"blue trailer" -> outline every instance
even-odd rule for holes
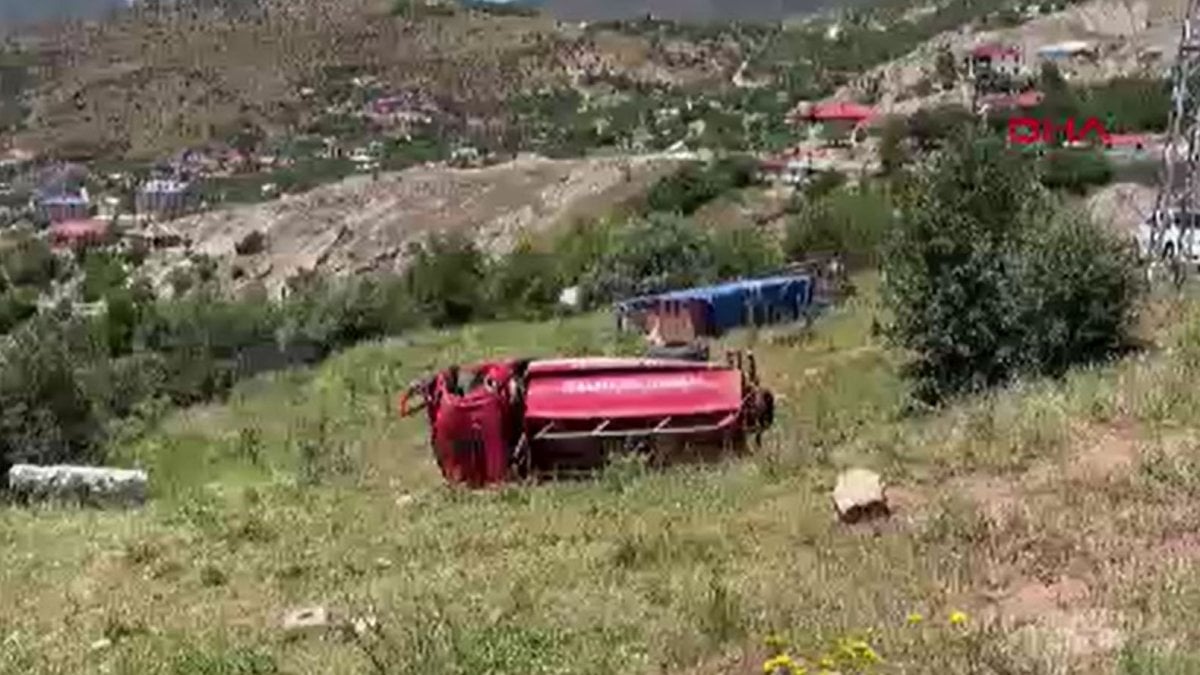
[[[809,317],[815,308],[813,276],[808,275],[789,275],[730,282],[716,285],[672,291],[629,299],[616,303],[615,307],[619,324],[624,329],[633,325],[645,330],[649,316],[664,312],[689,314],[697,335],[716,336],[736,327],[794,321]]]

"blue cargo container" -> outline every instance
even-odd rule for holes
[[[648,313],[666,304],[676,303],[696,307],[700,320],[697,329],[701,334],[718,335],[736,327],[797,320],[808,315],[813,306],[813,279],[807,275],[796,275],[737,281],[711,286],[687,289],[629,299],[616,303],[617,314],[622,321],[633,315]]]

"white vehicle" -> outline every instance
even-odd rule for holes
[[[1185,261],[1200,262],[1200,212],[1189,214],[1187,221],[1190,231],[1185,233],[1182,226],[1185,221],[1177,210],[1172,209],[1169,228],[1163,233],[1161,256],[1169,258],[1180,252]],[[1149,249],[1154,218],[1153,214],[1142,222],[1136,235],[1139,251],[1146,260],[1157,256]]]

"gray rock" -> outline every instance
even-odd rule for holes
[[[11,467],[8,473],[8,485],[11,492],[20,500],[32,501],[53,500],[97,504],[140,505],[146,501],[148,477],[145,471],[108,468],[64,465],[46,466],[19,464]]]
[[[839,475],[833,494],[834,504],[839,517],[844,522],[851,523],[890,515],[890,510],[886,501],[882,480],[878,474],[869,470],[856,468],[845,471]]]

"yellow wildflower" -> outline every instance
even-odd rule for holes
[[[824,670],[830,670],[834,668],[835,664],[834,659],[828,656],[824,656],[819,660],[818,665]]]
[[[916,625],[922,622],[924,619],[923,615],[918,612],[913,611],[909,613],[906,618],[906,623],[909,625]]]
[[[876,651],[867,643],[861,640],[855,640],[852,646],[854,650],[856,659],[871,664],[878,663],[881,659]]]
[[[771,652],[773,656],[777,656],[783,653],[786,643],[782,637],[776,634],[772,634],[765,639],[765,645]]]
[[[763,669],[764,675],[779,675],[782,673],[786,675],[804,675],[804,670],[794,662],[794,660],[787,654],[781,654],[766,661],[763,665]]]
[[[961,626],[965,625],[968,619],[967,615],[963,611],[955,610],[949,615],[949,623],[953,626]]]

